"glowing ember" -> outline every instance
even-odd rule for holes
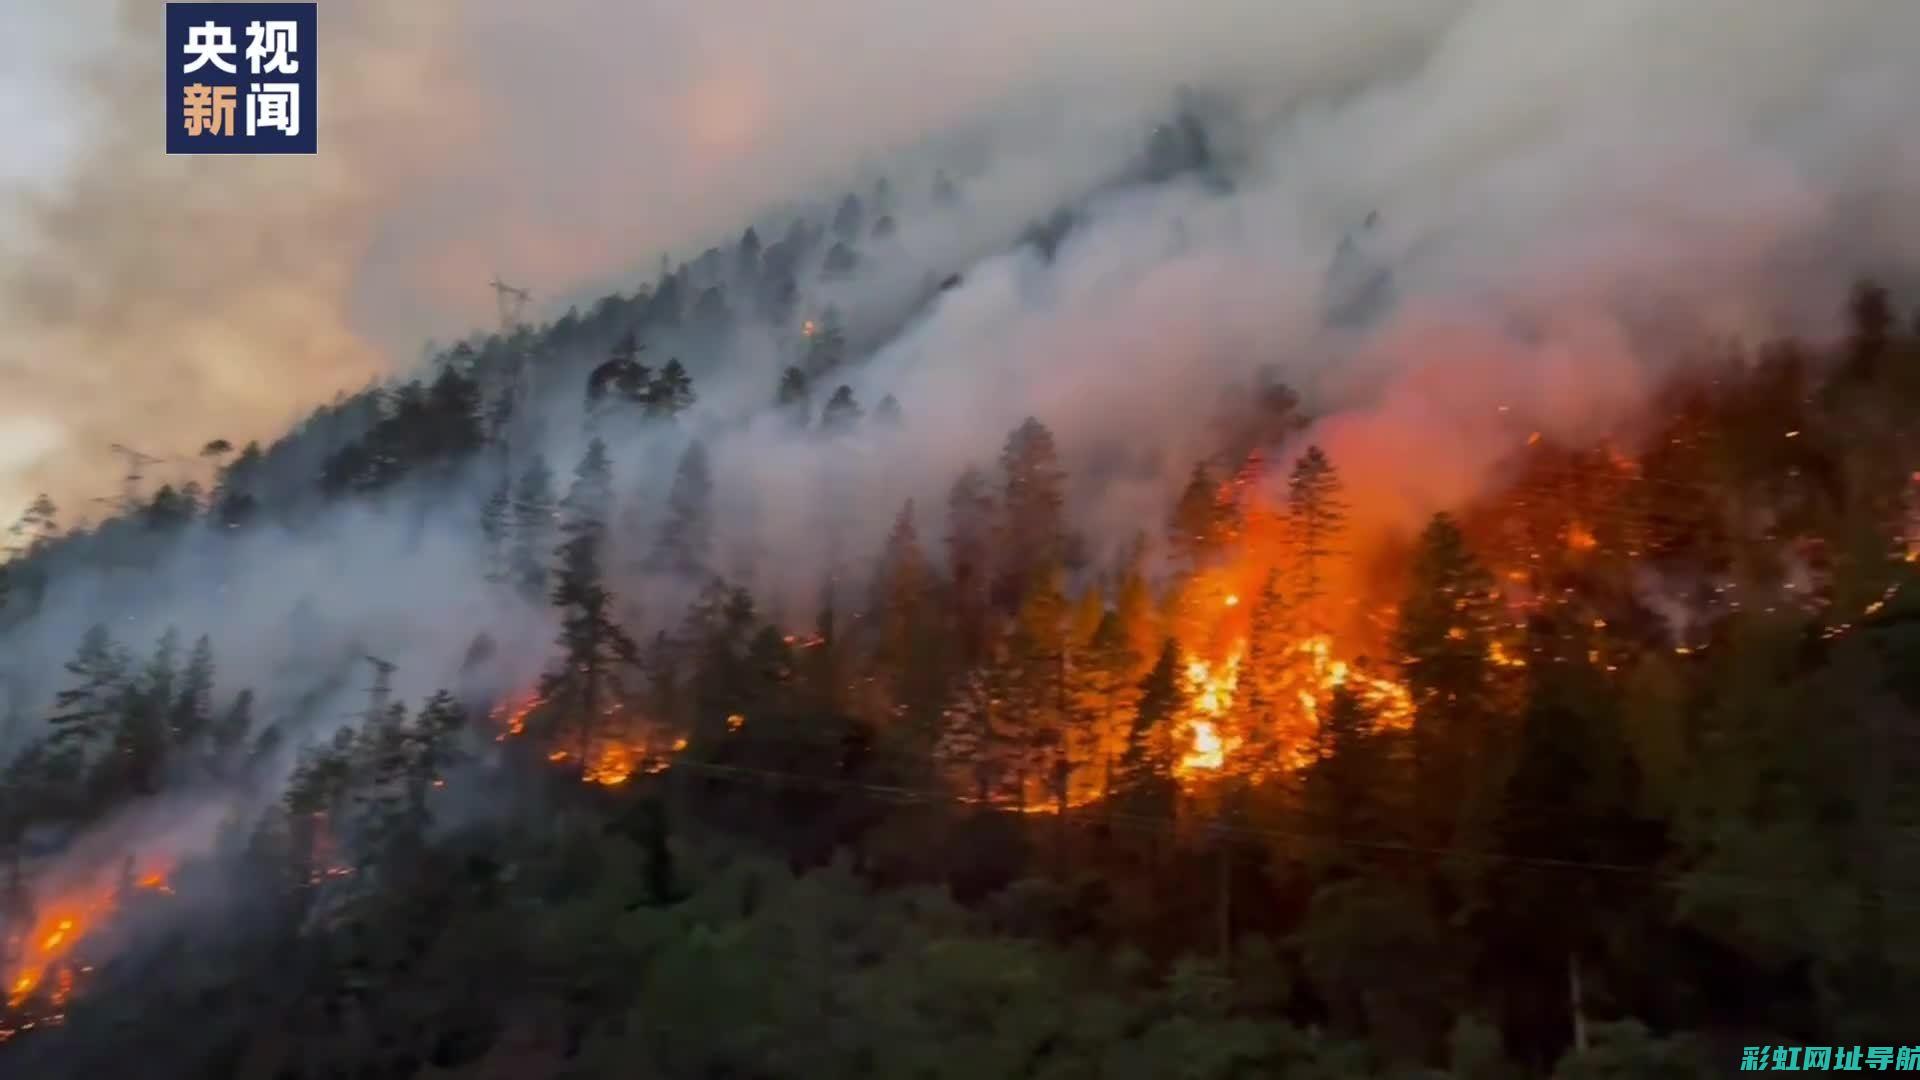
[[[627,781],[635,771],[638,755],[635,748],[619,743],[608,743],[601,748],[583,774],[584,781],[605,786],[616,786]]]
[[[1224,601],[1225,606],[1230,607],[1236,607],[1239,603],[1241,598],[1236,594],[1229,594]]]
[[[88,932],[111,920],[120,898],[118,885],[94,888],[79,895],[62,895],[46,906],[46,912],[22,932],[10,936],[5,944],[15,966],[0,983],[7,988],[6,1005],[13,1009],[23,1008],[52,977],[50,1004],[61,1007],[72,992],[73,980],[71,954]],[[164,873],[154,870],[132,881],[139,889],[171,895]],[[45,1015],[44,1020],[58,1022],[54,1017]]]
[[[1502,642],[1496,641],[1490,643],[1488,650],[1488,661],[1497,667],[1516,668],[1523,668],[1527,666],[1527,662],[1525,658],[1514,656],[1509,653]]]
[[[501,741],[524,734],[526,721],[530,714],[546,702],[535,692],[528,692],[505,701],[496,706],[490,716],[500,730],[495,737],[496,741]]]
[[[744,716],[738,713],[729,715],[726,719],[726,725],[729,731],[736,731],[743,727],[745,720]]]
[[[1594,550],[1598,545],[1597,539],[1590,528],[1580,523],[1576,522],[1569,525],[1567,535],[1567,545],[1570,550],[1578,552],[1584,552]]]

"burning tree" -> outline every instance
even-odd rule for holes
[[[559,565],[550,599],[561,615],[562,664],[540,681],[539,698],[553,738],[570,742],[581,769],[613,783],[626,778],[632,763],[615,761],[607,771],[596,769],[597,751],[620,744],[617,718],[624,703],[623,672],[638,664],[638,647],[614,617],[614,597],[605,584],[601,558],[611,497],[611,470],[604,444],[596,438],[575,471],[575,479],[565,502],[567,538],[557,550]]]

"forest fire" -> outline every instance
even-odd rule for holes
[[[527,717],[546,702],[537,692],[528,692],[506,699],[496,706],[489,715],[499,729],[494,741],[504,742],[507,738],[524,735]]]
[[[1190,660],[1186,671],[1190,700],[1197,715],[1188,721],[1192,747],[1182,756],[1178,769],[1184,775],[1222,769],[1229,753],[1241,746],[1241,739],[1223,737],[1220,728],[1222,718],[1232,704],[1238,680],[1240,651],[1236,649],[1218,668],[1202,660]]]
[[[683,737],[673,740],[666,751],[656,752],[647,741],[611,736],[596,740],[579,773],[583,783],[607,787],[621,786],[637,774],[651,775],[663,772],[671,766],[670,755],[685,750],[688,741]],[[503,742],[526,735],[528,718],[548,703],[538,692],[527,691],[508,698],[489,712],[496,727],[495,742]],[[545,760],[554,765],[566,765],[581,760],[577,751],[556,747],[545,752]],[[606,709],[609,723],[624,725],[618,705]],[[729,730],[737,730],[744,717],[730,716],[727,721]]]
[[[1187,741],[1175,772],[1189,782],[1225,771],[1249,742],[1269,743],[1277,732],[1267,732],[1268,739],[1250,739],[1255,733],[1244,729],[1247,724],[1260,723],[1297,732],[1310,730],[1326,697],[1344,686],[1353,688],[1383,728],[1405,727],[1411,720],[1412,703],[1405,685],[1367,673],[1333,655],[1334,645],[1329,635],[1316,635],[1294,644],[1303,685],[1296,695],[1298,724],[1270,715],[1257,720],[1245,714],[1240,687],[1244,646],[1236,645],[1218,666],[1203,660],[1189,660],[1185,673],[1191,715],[1185,726]],[[1291,768],[1303,767],[1312,761],[1313,749],[1306,739],[1296,739],[1289,745],[1275,746],[1275,753]],[[1267,772],[1267,765],[1251,762],[1247,770],[1257,774]]]
[[[130,868],[113,887],[78,890],[58,896],[44,905],[44,913],[37,915],[21,893],[13,918],[24,912],[27,925],[23,930],[9,932],[4,943],[4,977],[6,1014],[0,1016],[0,1043],[39,1024],[59,1024],[73,992],[76,974],[91,970],[76,959],[76,951],[89,936],[111,922],[134,890],[169,896],[173,892],[163,871],[154,870],[133,878]]]

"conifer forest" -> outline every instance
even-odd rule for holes
[[[157,435],[128,413],[99,484],[35,483],[0,542],[0,1076],[282,1080],[1457,1078],[1720,1077],[1763,1047],[1920,1047],[1920,175],[1913,69],[1853,43],[1900,41],[1904,4],[1846,0],[1815,31],[1769,0],[1682,60],[1641,23],[1563,32],[1560,78],[1613,86],[1581,49],[1620,51],[1682,111],[1725,107],[1724,147],[1672,115],[1610,128],[1599,105],[1558,119],[1605,136],[1476,126],[1537,90],[1488,23],[1537,22],[1498,2],[1405,3],[1453,13],[1415,49],[1327,36],[1325,70],[1290,45],[1284,94],[1187,79],[1086,143],[974,131],[891,157],[834,151],[832,184],[783,191],[673,249],[638,248],[592,286],[448,253],[474,306],[457,330],[272,427],[210,402]],[[1710,76],[1755,38],[1788,59]],[[341,4],[342,63],[370,6]]]

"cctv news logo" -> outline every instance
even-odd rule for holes
[[[171,154],[312,154],[316,152],[315,111],[315,3],[168,3],[166,7],[166,153]]]

